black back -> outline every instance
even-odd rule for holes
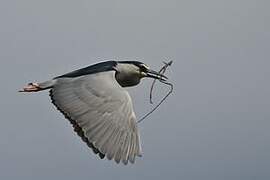
[[[144,63],[137,61],[117,61],[120,63],[133,64],[139,67],[140,67],[141,64],[145,64]]]
[[[115,70],[113,69],[117,64],[117,62],[115,61],[105,61],[107,62],[96,63],[98,64],[91,65],[87,67],[77,70],[71,72],[60,76],[55,77],[54,79],[61,78],[72,78],[81,76],[91,74],[102,72]]]

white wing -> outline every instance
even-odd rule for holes
[[[139,135],[137,127],[135,113],[134,113],[131,99],[127,91],[120,86],[115,79],[115,72],[113,71],[99,73],[72,78],[59,78],[50,91],[50,95],[53,103],[70,121],[73,125],[76,132],[93,150],[97,155],[98,153],[102,159],[105,155],[109,160],[114,159],[118,164],[121,160],[125,165],[129,161],[134,164],[136,156],[141,156],[141,148]]]

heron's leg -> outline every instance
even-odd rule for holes
[[[40,87],[38,83],[29,83],[28,85],[23,88],[23,90],[18,91],[20,92],[36,92],[42,90],[42,88]]]

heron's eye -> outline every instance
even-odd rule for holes
[[[149,68],[147,65],[143,64],[141,64],[140,67],[141,71],[144,72],[148,72]]]

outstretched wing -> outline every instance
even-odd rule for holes
[[[139,135],[137,127],[135,113],[134,113],[131,99],[127,91],[122,88],[115,79],[115,71],[109,71],[100,73],[81,76],[73,78],[58,78],[50,92],[50,95],[53,103],[65,116],[73,125],[76,132],[93,150],[97,155],[98,153],[102,159],[106,156],[109,160],[114,159],[118,164],[121,160],[125,165],[129,161],[134,164],[136,156],[141,156],[141,148]]]

